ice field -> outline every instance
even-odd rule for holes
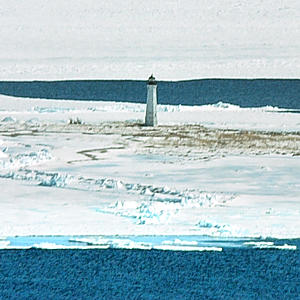
[[[109,102],[88,102],[14,98],[1,95],[0,128],[0,183],[1,187],[0,218],[1,247],[15,247],[27,244],[45,247],[60,247],[59,239],[63,239],[62,247],[77,247],[81,246],[135,248],[177,249],[201,251],[209,249],[219,251],[214,241],[236,240],[239,245],[254,247],[247,239],[265,238],[300,238],[300,206],[299,201],[300,179],[300,114],[270,107],[258,108],[243,108],[223,103],[194,107],[158,105],[159,126],[155,128],[142,127],[146,105]],[[49,236],[40,241],[32,240],[30,244],[30,236]],[[17,236],[24,237],[21,244],[12,238]],[[274,245],[284,248],[293,249],[294,245]],[[272,243],[261,244],[257,246],[272,247]],[[68,124],[78,119],[83,124]],[[203,242],[203,237],[208,237],[209,241]]]
[[[9,80],[100,79],[143,79],[153,72],[161,80],[171,80],[205,78],[299,78],[300,63],[299,20],[299,1],[295,0],[274,1],[270,0],[255,0],[251,1],[237,0],[217,1],[201,0],[151,1],[141,0],[99,2],[94,0],[76,1],[67,0],[63,1],[54,0],[42,2],[35,0],[19,1],[1,1],[0,17],[0,37],[3,43],[0,49],[0,80]]]

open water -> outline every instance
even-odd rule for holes
[[[300,251],[233,248],[226,248],[221,252],[188,252],[174,251],[110,249],[104,250],[45,250],[39,249],[17,250],[0,250],[0,299],[169,299],[300,299]]]
[[[158,103],[163,104],[180,105],[198,105],[211,104],[219,102],[229,103],[245,107],[252,107],[271,106],[292,109],[300,109],[300,79],[198,79],[200,80],[177,81],[158,81]],[[0,94],[22,97],[36,98],[96,101],[101,100],[144,103],[146,102],[146,81],[132,80],[70,80],[68,81],[0,81]]]

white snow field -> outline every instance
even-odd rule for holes
[[[8,1],[0,0],[0,80],[99,79],[143,79],[153,72],[161,80],[172,80],[202,78],[300,78],[300,29],[299,25],[300,13],[300,2],[296,0],[254,0],[250,1],[242,0],[152,0],[150,4],[148,0],[105,1],[89,0],[53,0],[49,1],[29,0],[24,1],[12,0]]]
[[[206,236],[217,239],[269,237],[276,238],[300,238],[300,113],[285,112],[273,107],[249,109],[222,103],[213,105],[193,107],[159,105],[158,110],[159,127],[142,127],[145,111],[145,104],[70,101],[14,98],[0,95],[0,186],[1,190],[0,211],[0,247],[13,247],[8,242],[8,237],[52,236],[51,240],[34,241],[32,245],[66,247],[66,241],[61,244],[54,236],[68,236],[78,243],[84,242],[97,247],[150,248],[175,250],[218,251],[220,247],[213,244],[201,244],[198,240]],[[278,246],[249,244],[253,247],[273,248]],[[70,120],[80,119],[83,124],[69,124]],[[282,245],[282,249],[295,249]]]

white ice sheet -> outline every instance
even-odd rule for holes
[[[103,102],[89,102],[19,99],[1,96],[1,125],[3,129],[0,139],[0,186],[1,190],[0,211],[0,236],[53,235],[206,235],[218,237],[300,237],[300,208],[299,204],[300,176],[300,156],[282,155],[254,155],[221,153],[209,159],[191,160],[187,155],[183,158],[169,157],[167,151],[152,153],[140,153],[133,139],[127,139],[117,134],[83,134],[79,129],[72,132],[41,132],[33,133],[24,125],[33,124],[39,128],[56,128],[67,123],[69,117],[80,117],[91,126],[107,120],[132,122],[143,118],[144,106],[140,104],[126,104]],[[202,121],[208,114],[213,127],[223,124],[227,128],[246,128],[250,130],[265,127],[268,123],[268,129],[283,131],[299,130],[299,113],[278,113],[276,108],[246,109],[219,104],[205,107],[161,107],[158,115],[161,122],[166,124],[175,123],[180,114],[183,126],[197,116]],[[92,156],[85,156],[82,151],[93,149]],[[236,118],[229,118],[233,112]],[[257,122],[252,123],[256,115]]]

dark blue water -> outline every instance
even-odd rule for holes
[[[220,101],[246,107],[276,106],[276,107],[292,109],[300,109],[300,79],[255,79],[251,80],[243,79],[203,79],[199,80],[179,81],[176,82],[164,81],[158,81],[158,101],[160,104],[189,105],[199,105],[216,103]],[[146,101],[146,81],[130,80],[73,80],[69,81],[40,81],[22,82],[4,81],[0,82],[0,94],[22,97],[54,99],[85,100],[104,100],[143,103]]]
[[[7,299],[174,299],[300,299],[300,251],[260,250],[237,248],[226,248],[221,252],[186,252],[131,250],[112,249],[106,250],[43,250],[39,249],[19,250],[0,250],[0,299]]]

